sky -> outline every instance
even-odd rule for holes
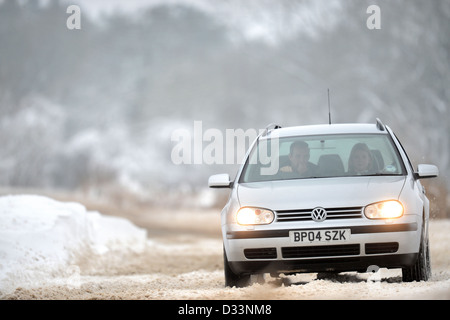
[[[333,26],[339,18],[340,0],[313,0],[295,1],[289,0],[279,1],[274,4],[273,0],[249,0],[244,2],[240,0],[211,1],[207,0],[129,0],[125,1],[119,0],[62,0],[68,4],[78,4],[82,10],[95,19],[100,19],[102,15],[118,12],[122,13],[137,14],[141,11],[153,6],[164,4],[179,4],[190,5],[216,17],[221,22],[250,40],[261,40],[270,44],[276,44],[280,40],[285,39],[301,30],[314,37],[317,26],[329,28]],[[270,6],[270,10],[266,9]]]

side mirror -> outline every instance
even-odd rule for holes
[[[230,188],[232,185],[232,181],[230,181],[230,179],[229,174],[218,174],[210,177],[208,181],[208,186],[211,188]]]
[[[437,167],[435,165],[425,164],[419,164],[418,167],[417,172],[415,172],[415,177],[418,179],[430,178],[434,178],[438,176],[439,175],[439,171]]]

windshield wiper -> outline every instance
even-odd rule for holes
[[[397,174],[389,173],[373,173],[375,174],[370,174],[360,175],[363,176],[398,176],[403,175],[401,174],[395,173]]]

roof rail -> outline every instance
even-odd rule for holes
[[[385,126],[382,121],[378,118],[376,118],[376,125],[377,129],[381,131],[385,131]]]
[[[263,132],[261,136],[263,136],[267,135],[269,131],[278,129],[282,128],[281,126],[273,123],[272,123],[267,126],[266,127]]]

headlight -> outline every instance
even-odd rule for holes
[[[372,219],[389,219],[398,218],[403,215],[404,211],[402,204],[398,201],[394,200],[386,201],[371,204],[365,207],[364,212],[367,218]]]
[[[247,207],[242,207],[238,212],[236,218],[238,223],[242,225],[254,225],[269,224],[273,222],[274,218],[274,213],[267,209]]]

